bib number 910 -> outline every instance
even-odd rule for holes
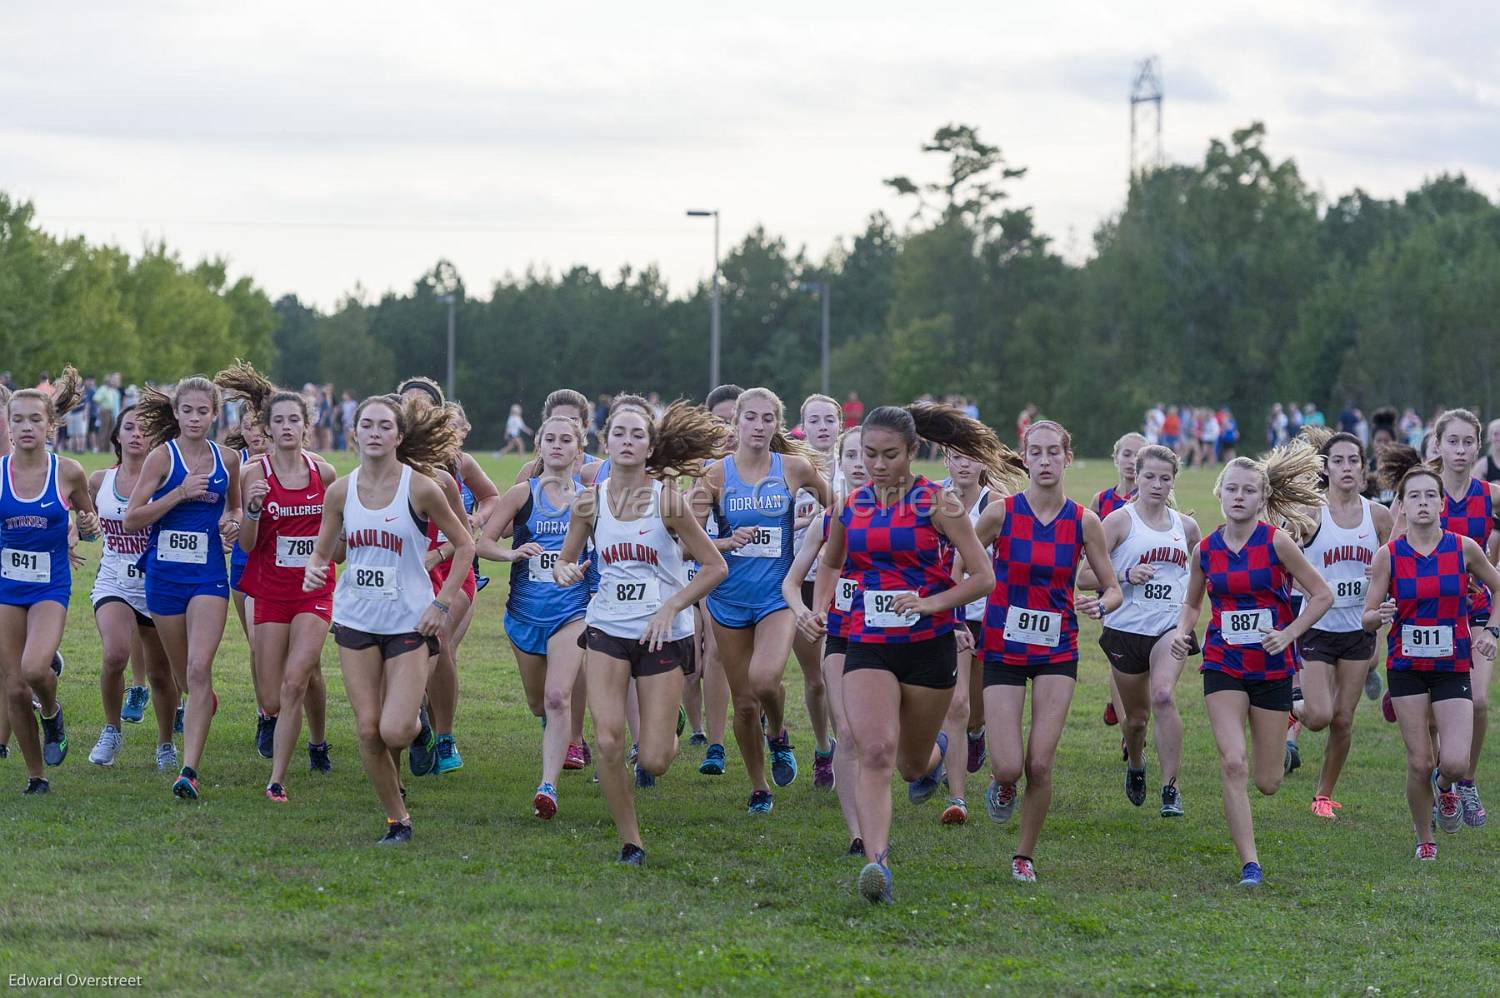
[[[1060,644],[1062,633],[1062,614],[1056,611],[1036,610],[1011,605],[1007,611],[1004,635],[1004,641],[1043,647],[1055,648]]]

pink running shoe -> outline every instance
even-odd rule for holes
[[[1341,808],[1341,804],[1324,795],[1316,795],[1312,801],[1311,810],[1314,815],[1324,819],[1336,820],[1337,816],[1334,811]]]
[[[815,752],[814,764],[813,787],[819,789],[833,789],[835,785],[835,776],[833,766],[833,761],[836,745],[831,743],[830,750],[826,755],[820,752]]]
[[[570,743],[567,748],[562,769],[567,770],[582,770],[587,764],[581,746],[575,743]]]
[[[1394,709],[1391,695],[1388,690],[1383,696],[1381,700],[1381,708],[1384,719],[1390,723],[1396,723],[1397,719]]]
[[[1026,857],[1017,856],[1013,858],[1011,870],[1013,879],[1019,882],[1035,883],[1037,879],[1032,860]]]
[[[1435,842],[1426,842],[1417,844],[1415,855],[1416,859],[1422,861],[1435,861],[1437,857],[1437,846]]]

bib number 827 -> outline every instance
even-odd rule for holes
[[[647,587],[644,583],[618,583],[615,587],[615,602],[639,602],[645,600]]]

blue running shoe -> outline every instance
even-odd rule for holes
[[[321,743],[308,743],[307,747],[309,755],[310,772],[328,773],[332,771],[329,745],[326,741]]]
[[[874,904],[893,903],[893,876],[889,868],[882,863],[870,862],[863,867],[858,877],[858,890],[865,899]]]
[[[770,791],[754,791],[749,799],[748,814],[770,814],[773,807],[773,797]]]
[[[185,706],[186,695],[179,699],[179,703],[175,711],[173,728],[174,734],[184,734],[184,728]]]
[[[688,741],[689,746],[698,747],[706,746],[708,744],[706,735],[701,731],[695,730]]]
[[[723,775],[725,771],[725,751],[723,745],[717,743],[709,745],[704,759],[699,768],[699,774],[717,776]]]
[[[767,737],[767,743],[771,756],[772,780],[777,787],[786,787],[793,783],[798,773],[796,758],[793,753],[787,732],[784,728],[778,738]]]
[[[65,660],[60,650],[55,652],[52,660],[50,666],[56,678],[60,678],[63,674],[65,666]]]
[[[476,595],[487,587],[491,580],[489,576],[476,576]]]
[[[199,799],[199,783],[196,772],[191,767],[183,767],[177,779],[172,786],[173,795],[182,799]]]
[[[434,772],[439,775],[461,769],[464,763],[456,747],[454,735],[448,734],[436,738],[435,748],[436,762]]]
[[[146,686],[132,686],[127,688],[124,702],[121,712],[122,722],[136,724],[143,722],[145,709],[149,703],[150,695],[150,689]]]
[[[436,740],[433,730],[430,725],[427,709],[424,704],[419,710],[419,732],[409,748],[409,769],[414,776],[430,775],[434,773],[437,761]]]
[[[1261,885],[1263,880],[1263,872],[1261,866],[1257,863],[1251,862],[1244,865],[1238,886],[1245,887],[1257,887]]]
[[[640,866],[644,864],[646,854],[640,846],[635,844],[628,844],[622,847],[617,863],[625,865],[631,865]]]
[[[41,725],[43,736],[43,757],[47,766],[57,766],[62,764],[68,753],[69,744],[65,733],[62,710],[58,703],[54,716],[51,718],[41,717]]]
[[[635,786],[639,789],[653,789],[656,785],[656,776],[641,767],[637,764],[635,770]]]
[[[255,741],[258,754],[265,759],[273,759],[274,751],[274,740],[277,717],[263,714],[258,714]]]
[[[923,804],[934,795],[940,786],[944,769],[943,759],[947,750],[948,740],[946,732],[939,732],[937,739],[939,758],[935,766],[929,773],[908,783],[908,799],[913,804]]]

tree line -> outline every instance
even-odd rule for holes
[[[1343,406],[1467,404],[1489,417],[1500,404],[1489,355],[1500,336],[1500,208],[1461,175],[1439,175],[1398,199],[1378,199],[1361,190],[1325,199],[1302,178],[1293,160],[1272,157],[1259,123],[1210,143],[1200,163],[1168,165],[1134,179],[1121,209],[1097,228],[1087,260],[1069,263],[1010,194],[1023,172],[968,125],[945,126],[925,144],[936,180],[888,179],[893,205],[817,258],[758,227],[722,258],[722,371],[727,381],[773,387],[791,406],[819,385],[820,303],[799,284],[826,280],[832,288],[831,383],[838,398],[853,389],[869,404],[951,393],[975,398],[983,417],[1008,437],[1017,412],[1029,402],[1073,429],[1080,451],[1100,454],[1154,402],[1233,407],[1252,441],[1271,402],[1295,397],[1334,410]],[[169,380],[246,357],[288,386],[325,382],[358,395],[390,389],[402,375],[444,376],[447,308],[440,295],[456,295],[458,395],[468,410],[476,446],[497,446],[512,401],[533,413],[552,388],[570,386],[592,396],[624,389],[700,398],[707,388],[708,285],[673,295],[657,269],[527,271],[472,294],[454,268],[441,260],[406,291],[373,298],[357,288],[325,314],[288,295],[274,301],[247,276],[231,280],[221,259],[187,265],[160,242],[132,256],[118,248],[52,237],[35,226],[32,206],[0,196],[0,355],[19,383],[68,361],[87,371],[121,370],[128,381]]]

